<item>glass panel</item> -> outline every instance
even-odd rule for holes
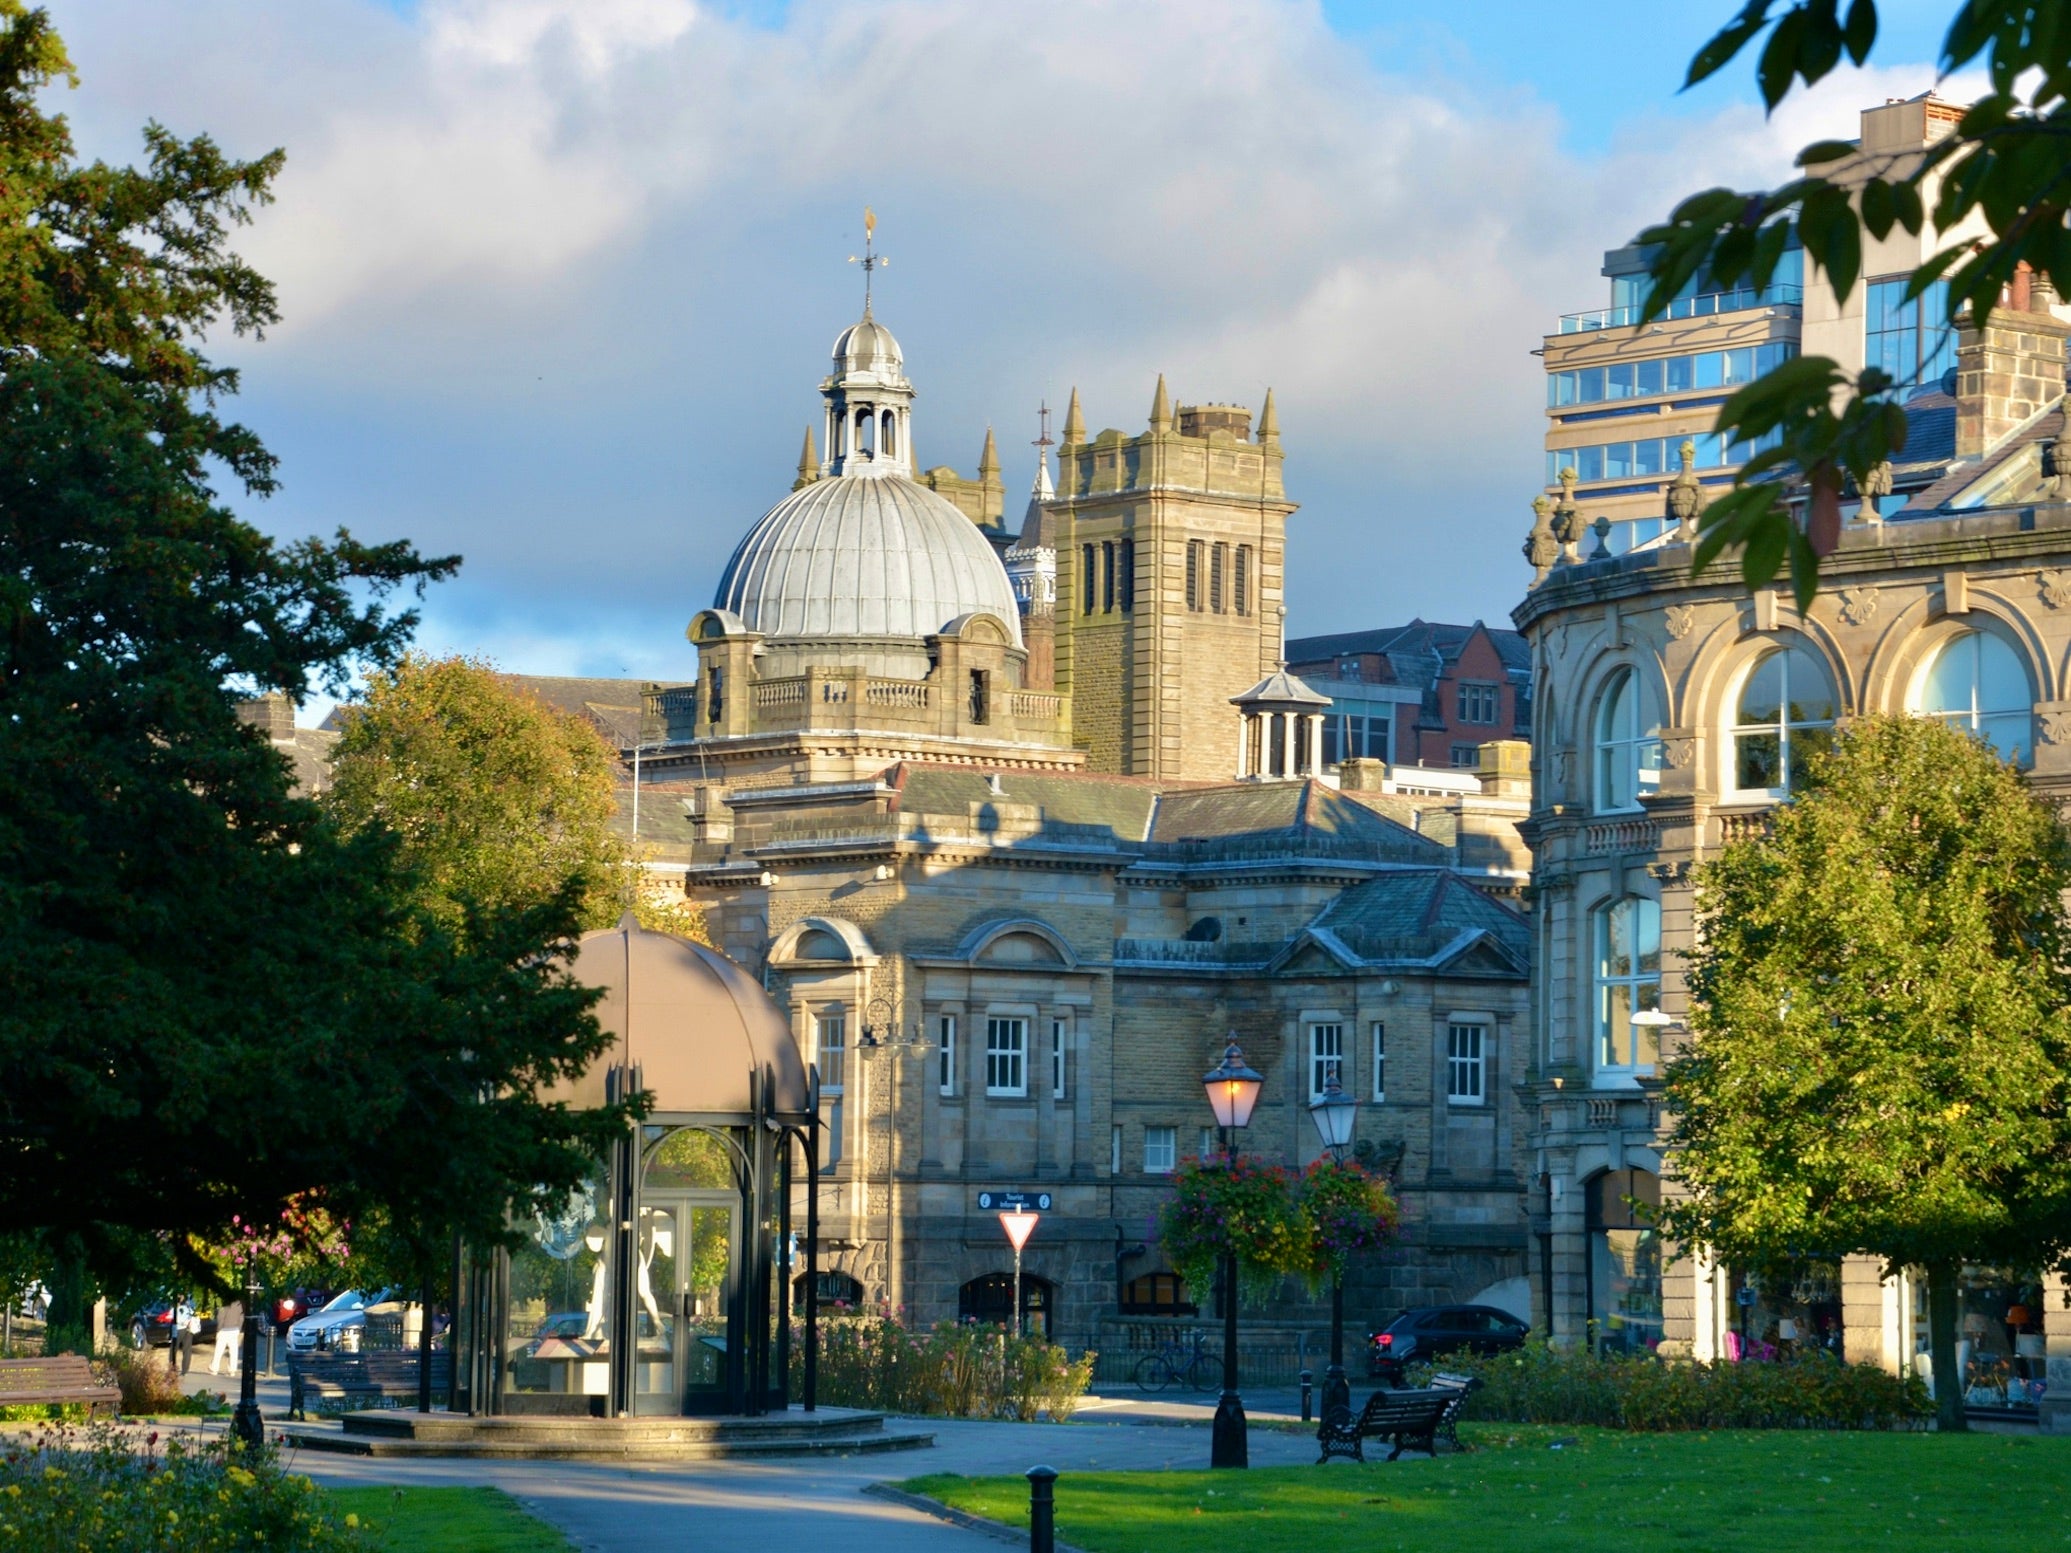
[[[1615,399],[1634,397],[1636,382],[1635,365],[1630,363],[1622,363],[1609,366],[1607,374],[1608,397]]]
[[[1694,357],[1696,387],[1713,388],[1723,386],[1724,362],[1723,352],[1706,352]]]
[[[1647,898],[1637,898],[1628,903],[1632,921],[1631,935],[1639,973],[1658,976],[1660,969],[1661,920],[1659,904]]]
[[[1653,1025],[1632,1025],[1635,1039],[1634,1061],[1636,1068],[1651,1069],[1658,1065],[1660,1054],[1660,1027]],[[1635,1010],[1657,1010],[1659,1003],[1659,982],[1641,982],[1633,988]]]
[[[1801,789],[1808,775],[1810,759],[1828,746],[1831,740],[1830,729],[1814,728],[1795,728],[1788,732],[1789,749],[1788,754],[1789,790],[1796,791]]]
[[[1633,454],[1631,443],[1607,444],[1604,449],[1604,473],[1606,478],[1627,478],[1632,474]]]
[[[1640,475],[1652,475],[1667,472],[1664,460],[1665,442],[1661,439],[1646,439],[1635,444],[1635,472]]]
[[[1583,369],[1578,372],[1578,401],[1585,403],[1601,401],[1606,395],[1606,370],[1601,367]]]
[[[1830,722],[1835,716],[1834,695],[1823,664],[1807,650],[1794,647],[1789,649],[1786,672],[1791,723]]]
[[[590,1182],[570,1196],[561,1213],[535,1218],[527,1243],[510,1255],[505,1388],[509,1392],[603,1394],[608,1388],[608,1238],[600,1214],[609,1194],[601,1166]]]
[[[1595,1307],[1592,1313],[1601,1351],[1635,1353],[1652,1351],[1660,1342],[1662,1331],[1661,1253],[1657,1233],[1650,1229],[1617,1229],[1592,1231],[1592,1285]]]
[[[1633,902],[1618,902],[1604,915],[1607,926],[1602,972],[1605,977],[1626,977],[1633,973]]]
[[[2032,706],[2033,694],[2025,669],[2013,648],[1998,636],[1987,633],[1977,633],[1978,677],[1977,710],[1986,715],[2016,712],[2027,713]]]
[[[1638,396],[1647,397],[1658,395],[1664,392],[1664,362],[1658,359],[1637,363],[1636,388]]]
[[[1665,364],[1666,391],[1671,393],[1688,391],[1694,387],[1694,357],[1684,356],[1668,359]]]
[[[1598,445],[1574,450],[1577,456],[1576,466],[1579,480],[1586,482],[1603,479],[1604,449]]]
[[[2001,758],[2008,761],[2023,762],[2029,754],[2032,740],[2032,717],[2028,712],[1979,717],[1976,733],[1991,745]]]
[[[637,1339],[635,1389],[637,1393],[674,1399],[682,1390],[676,1363],[678,1254],[681,1249],[682,1227],[677,1208],[668,1204],[648,1204],[641,1209],[636,1249],[635,1288]]]
[[[1735,741],[1735,785],[1745,790],[1777,789],[1782,786],[1782,757],[1780,735],[1773,733],[1737,735]]]
[[[1633,1028],[1630,1021],[1630,986],[1618,985],[1605,988],[1606,1020],[1603,1042],[1605,1066],[1622,1067],[1630,1062]]]
[[[1780,721],[1784,695],[1784,653],[1771,651],[1762,658],[1745,683],[1739,699],[1737,722],[1743,726],[1773,725]]]
[[[1972,709],[1972,694],[1977,672],[1977,635],[1966,633],[1947,643],[1936,656],[1922,688],[1921,711],[1930,714],[1962,713],[1967,718]]]
[[[723,1206],[691,1208],[689,1215],[690,1243],[683,1288],[685,1386],[692,1388],[717,1388],[725,1385],[727,1340],[727,1283],[732,1254],[733,1209]]]

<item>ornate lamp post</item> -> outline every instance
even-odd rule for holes
[[[1358,1100],[1344,1092],[1334,1071],[1321,1096],[1308,1107],[1323,1146],[1339,1166],[1343,1164],[1352,1142]],[[1327,1422],[1335,1409],[1349,1410],[1349,1384],[1343,1365],[1343,1286],[1341,1273],[1333,1281],[1330,1359],[1322,1394],[1322,1416]]]
[[[1211,1467],[1248,1467],[1248,1427],[1238,1391],[1238,1280],[1235,1250],[1230,1248],[1224,1251],[1224,1386],[1212,1425]],[[1221,1132],[1226,1163],[1233,1167],[1237,1156],[1235,1133],[1248,1125],[1262,1087],[1263,1077],[1247,1065],[1238,1043],[1231,1039],[1219,1065],[1202,1078],[1209,1103]]]
[[[256,1401],[256,1368],[260,1332],[259,1301],[261,1289],[255,1265],[248,1263],[245,1289],[246,1295],[240,1360],[240,1399],[231,1419],[231,1433],[241,1444],[256,1447],[263,1443],[263,1420]]]

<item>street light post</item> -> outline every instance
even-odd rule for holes
[[[1308,1107],[1323,1145],[1337,1164],[1342,1165],[1351,1146],[1358,1101],[1343,1091],[1334,1070],[1321,1096]],[[1341,1272],[1333,1278],[1330,1359],[1322,1394],[1322,1419],[1328,1424],[1335,1410],[1350,1411],[1349,1384],[1343,1364],[1343,1281]]]
[[[1224,1384],[1212,1425],[1211,1467],[1248,1467],[1248,1428],[1238,1387],[1238,1268],[1233,1245],[1225,1250],[1223,1260],[1224,1332]],[[1232,1038],[1219,1065],[1202,1077],[1208,1101],[1222,1134],[1226,1168],[1234,1167],[1237,1154],[1235,1134],[1249,1124],[1264,1078],[1246,1064],[1240,1047]]]
[[[255,1448],[263,1444],[263,1422],[256,1400],[256,1372],[259,1336],[259,1298],[261,1290],[255,1267],[248,1265],[240,1367],[240,1400],[231,1419],[231,1433],[241,1444]]]

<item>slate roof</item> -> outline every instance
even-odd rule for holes
[[[1943,516],[1940,509],[1959,498],[1966,490],[1987,480],[1994,471],[2034,443],[2062,435],[2067,421],[2062,399],[2056,408],[2035,418],[1987,452],[1982,459],[1957,464],[1919,492],[1893,517],[1900,520]],[[1905,456],[1912,457],[1910,440]]]
[[[1378,654],[1388,659],[1399,683],[1427,689],[1436,684],[1442,665],[1453,663],[1476,630],[1485,628],[1508,673],[1529,676],[1531,651],[1523,635],[1515,630],[1488,626],[1479,621],[1469,625],[1434,623],[1417,618],[1402,626],[1293,639],[1286,642],[1285,657],[1289,664],[1308,665],[1351,654]]]
[[[904,763],[885,772],[885,781],[897,791],[892,806],[897,813],[965,816],[973,804],[995,803],[1039,806],[1047,822],[1107,828],[1120,840],[1138,844],[1147,838],[1159,790],[1150,780],[1117,776],[999,773],[1000,792],[991,790],[986,772],[968,767]]]
[[[1529,965],[1530,933],[1525,917],[1445,869],[1383,873],[1344,891],[1310,925],[1311,930],[1329,934],[1363,959],[1422,958],[1472,933],[1487,934],[1520,968]]]
[[[587,718],[621,749],[630,749],[638,736],[643,692],[650,682],[637,679],[590,678],[503,674],[498,677],[512,688],[531,695],[564,712]]]
[[[1150,838],[1152,842],[1186,847],[1191,851],[1266,848],[1288,856],[1320,853],[1408,863],[1439,863],[1446,858],[1444,847],[1314,779],[1298,783],[1258,783],[1167,793],[1159,798]]]

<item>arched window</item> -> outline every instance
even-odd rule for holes
[[[1601,812],[1638,809],[1639,798],[1658,790],[1662,750],[1658,721],[1645,715],[1644,694],[1635,674],[1630,669],[1620,672],[1603,695],[1597,719],[1595,807]]]
[[[959,1320],[984,1325],[1008,1326],[1012,1322],[1014,1278],[1009,1274],[996,1272],[970,1280],[959,1289]],[[1021,1304],[1019,1330],[1024,1335],[1036,1335],[1047,1339],[1050,1334],[1051,1285],[1045,1280],[1024,1271],[1021,1278]]]
[[[836,1313],[859,1309],[864,1305],[865,1291],[861,1282],[848,1273],[836,1270],[825,1270],[818,1274],[818,1305],[821,1312]],[[793,1279],[793,1313],[802,1317],[806,1307],[810,1281],[807,1274],[799,1273]]]
[[[1184,1281],[1177,1273],[1166,1271],[1142,1275],[1126,1283],[1121,1291],[1120,1310],[1125,1314],[1178,1316],[1190,1316],[1198,1313],[1198,1306],[1188,1299]]]
[[[2034,691],[2025,666],[2016,650],[1997,634],[1967,630],[1944,643],[1933,658],[1922,681],[1917,710],[1921,715],[1936,717],[1990,744],[2003,759],[2025,764],[2032,756]]]
[[[1658,1027],[1633,1022],[1635,1012],[1659,1009],[1661,920],[1659,902],[1643,897],[1626,897],[1604,906],[1595,913],[1594,956],[1598,1072],[1636,1074],[1653,1073],[1659,1058]]]
[[[881,431],[879,445],[882,452],[889,458],[897,454],[896,440],[895,418],[893,410],[887,409],[881,412]]]
[[[1733,736],[1734,786],[1741,791],[1786,796],[1802,784],[1805,757],[1825,744],[1836,713],[1836,700],[1828,672],[1818,657],[1802,646],[1773,649],[1760,658],[1744,682],[1738,698]]]

